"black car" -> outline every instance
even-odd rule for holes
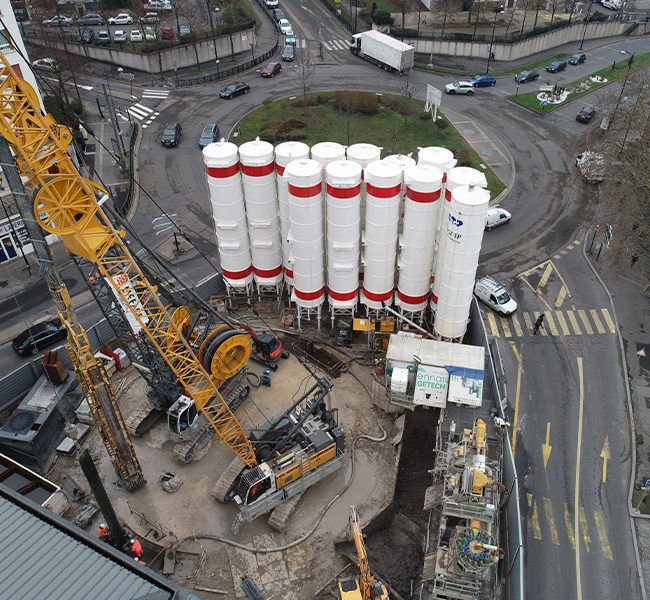
[[[92,29],[83,29],[78,37],[78,42],[82,44],[93,44],[95,41],[95,31]]]
[[[583,52],[576,52],[568,59],[568,63],[572,65],[578,65],[584,63],[586,59],[586,54]]]
[[[178,30],[179,34],[179,39],[182,41],[190,41],[195,37],[191,29],[188,25],[180,25]]]
[[[546,66],[546,71],[553,73],[559,72],[565,70],[567,66],[567,62],[563,60],[559,60],[553,62]]]
[[[105,20],[98,14],[90,13],[80,17],[77,21],[77,25],[94,26],[99,26],[105,24]]]
[[[576,116],[576,121],[581,123],[588,124],[592,120],[594,116],[596,111],[593,106],[583,106],[578,112]]]
[[[182,128],[180,123],[175,122],[167,123],[161,135],[161,139],[160,140],[163,145],[168,147],[172,147],[177,145],[180,139],[182,132]]]
[[[515,75],[515,81],[518,83],[525,83],[539,79],[539,72],[532,70],[524,70]]]
[[[275,9],[274,12],[274,17],[277,22],[278,22],[282,19],[286,18],[285,13],[280,9]]]
[[[282,61],[289,61],[289,62],[294,60],[295,52],[295,47],[292,45],[286,45],[283,50],[282,55],[281,57]]]
[[[250,91],[250,87],[248,84],[241,82],[233,82],[225,87],[220,93],[220,97],[226,99],[231,99],[237,96],[242,94],[246,94]]]
[[[199,148],[203,148],[209,144],[219,141],[220,130],[219,132],[219,126],[215,123],[209,123],[203,129],[198,141]]]
[[[59,319],[54,319],[36,324],[30,327],[18,335],[12,342],[13,349],[20,355],[35,355],[43,348],[57,341],[67,338],[67,331]]]

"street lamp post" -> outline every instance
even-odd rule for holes
[[[495,36],[495,32],[497,21],[497,15],[504,11],[504,6],[499,6],[494,9],[495,16],[494,20],[491,39],[488,55],[488,57],[486,69],[486,73],[489,73],[490,62],[494,60],[493,54],[492,50]]]
[[[587,14],[585,18],[585,22],[584,26],[583,33],[579,50],[583,50],[583,46],[585,39],[590,16],[591,16],[591,11],[593,5],[591,1],[588,8]]]
[[[629,75],[634,58],[635,53],[631,53],[626,50],[621,50],[621,54],[625,54],[629,56],[628,65],[625,76],[622,86],[621,91],[617,100],[610,122],[610,127],[612,123],[613,124],[620,102],[622,98]]]
[[[250,45],[252,54],[253,62],[255,58],[254,55],[254,44],[250,43],[249,45]]]

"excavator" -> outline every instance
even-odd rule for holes
[[[388,591],[383,583],[375,578],[371,572],[362,532],[356,512],[355,506],[350,506],[350,525],[351,533],[356,548],[358,563],[359,575],[355,577],[340,580],[338,585],[340,600],[389,600],[389,596]]]
[[[33,88],[19,76],[4,55],[0,55],[0,131],[15,155],[18,168],[36,191],[33,203],[34,218],[45,232],[58,235],[69,255],[91,267],[118,298],[136,338],[148,340],[143,350],[162,359],[173,374],[175,383],[219,437],[237,457],[217,482],[215,498],[235,501],[240,507],[238,522],[248,521],[279,507],[343,466],[345,451],[345,428],[339,424],[337,410],[327,406],[332,383],[324,378],[316,378],[316,383],[286,411],[267,426],[247,434],[219,390],[219,380],[227,381],[241,364],[250,348],[250,336],[229,331],[210,331],[201,341],[201,334],[195,332],[190,311],[183,307],[171,310],[163,304],[156,287],[151,284],[132,255],[125,241],[127,231],[117,229],[98,200],[109,196],[103,187],[79,174],[70,152],[72,133],[42,111]],[[59,277],[57,284],[49,287],[62,320],[74,336],[78,327],[74,313],[69,309],[70,295]],[[205,357],[210,357],[210,373],[205,366]],[[213,336],[226,337],[218,345]],[[66,297],[65,307],[59,300]]]

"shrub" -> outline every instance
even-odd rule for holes
[[[366,92],[360,92],[340,91],[335,93],[335,109],[346,112],[358,113],[368,115],[375,115],[379,110],[379,102],[378,98],[374,93]]]
[[[374,24],[379,25],[388,25],[392,26],[394,23],[394,19],[389,11],[375,11],[372,16],[372,20]]]
[[[275,135],[273,131],[269,130],[262,130],[259,134],[259,136],[260,140],[265,141],[271,143],[275,143]]]
[[[291,119],[281,124],[275,131],[275,138],[277,142],[285,138],[295,129],[301,129],[306,127],[306,123],[295,119]],[[288,136],[292,137],[293,140],[293,136]]]
[[[399,38],[405,37],[408,38],[418,38],[418,33],[417,29],[403,28],[405,29],[397,28],[391,28],[391,33],[394,37]]]

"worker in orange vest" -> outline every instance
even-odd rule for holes
[[[105,523],[100,523],[98,529],[98,534],[99,538],[106,542],[110,541],[110,531],[108,527]]]
[[[134,554],[136,558],[140,558],[141,557],[143,553],[143,549],[141,543],[135,538],[131,538],[130,541],[131,546],[131,550]]]

